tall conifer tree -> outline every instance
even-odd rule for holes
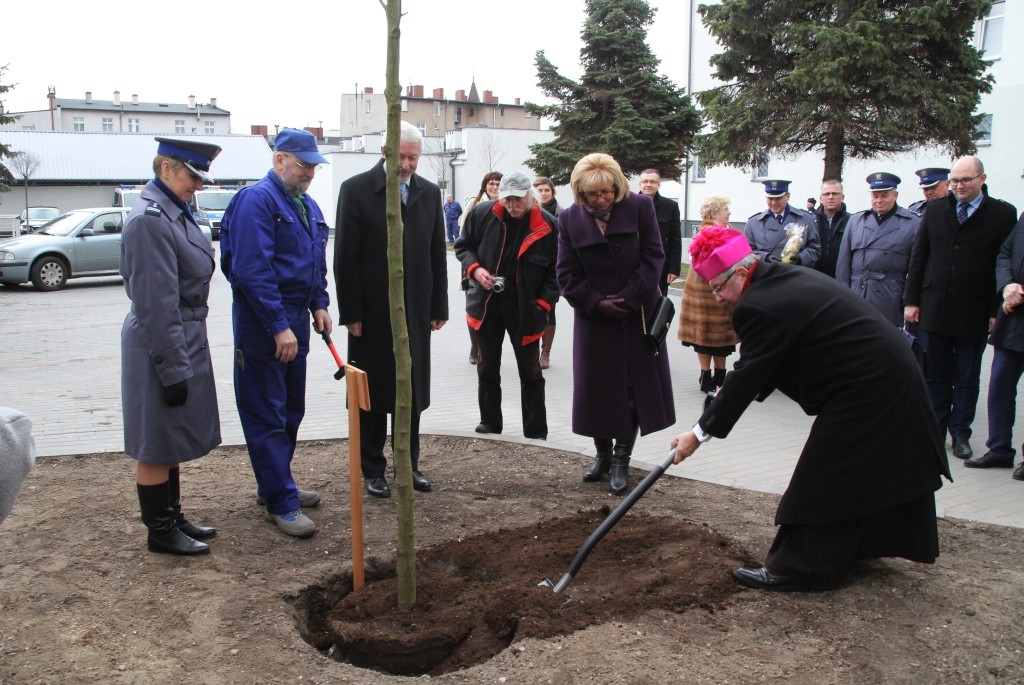
[[[698,9],[707,28],[724,49],[710,60],[716,78],[726,85],[696,94],[713,131],[698,138],[699,157],[705,165],[753,166],[767,154],[794,155],[821,149],[824,157],[823,179],[840,178],[846,157],[866,159],[907,151],[922,145],[939,145],[955,157],[975,151],[974,132],[982,116],[976,113],[981,94],[991,92],[991,76],[985,76],[987,64],[971,41],[976,21],[989,12],[991,0],[793,0],[723,0],[718,4],[701,5]]]
[[[3,162],[3,160],[12,158],[16,153],[11,150],[10,146],[0,143],[0,193],[6,192],[10,191],[11,187],[16,181],[12,173]],[[0,113],[0,124],[10,124],[17,120],[17,118]],[[0,84],[0,96],[13,89],[14,85],[8,85]],[[8,66],[0,66],[0,79],[4,79],[3,78]]]
[[[681,172],[681,161],[700,127],[700,117],[688,96],[668,79],[656,72],[659,62],[646,43],[647,27],[652,23],[654,12],[645,0],[587,0],[580,58],[583,74],[579,83],[560,74],[541,50],[536,55],[538,83],[544,93],[560,103],[542,106],[527,102],[528,112],[557,121],[552,127],[556,139],[550,142],[531,146],[534,157],[526,163],[540,175],[549,176],[559,185],[568,182],[573,167],[580,158],[592,152],[605,152],[614,156],[627,175],[634,175],[649,167],[658,168],[664,178],[677,178]]]

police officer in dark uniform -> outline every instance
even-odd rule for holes
[[[919,187],[924,194],[924,198],[909,205],[907,209],[919,216],[923,215],[925,205],[928,201],[946,196],[949,191],[948,175],[950,170],[946,168],[924,168],[914,172],[920,178]]]
[[[903,295],[911,252],[920,218],[897,204],[900,177],[886,172],[877,172],[867,177],[871,198],[871,209],[856,213],[850,218],[841,244],[836,266],[836,280],[850,287],[853,292],[877,308],[895,326],[903,326]]]
[[[208,554],[210,547],[201,540],[215,536],[216,529],[190,524],[180,510],[179,463],[203,457],[221,442],[218,405],[206,324],[211,277],[216,269],[212,247],[189,210],[188,201],[210,179],[206,174],[221,148],[207,143],[156,137],[159,145],[153,164],[155,178],[146,184],[128,217],[123,232],[120,271],[132,307],[122,326],[122,395],[125,453],[137,461],[136,480],[142,520],[148,530],[148,550],[178,555]]]
[[[767,180],[762,182],[765,187],[767,210],[754,215],[747,220],[743,231],[753,251],[766,262],[779,261],[813,267],[820,256],[820,245],[818,231],[813,213],[793,207],[788,202],[790,180]]]

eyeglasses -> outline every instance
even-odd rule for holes
[[[314,165],[301,162],[298,158],[294,157],[290,157],[291,161],[302,171],[316,171],[321,169],[322,165],[318,164]]]
[[[491,181],[486,184],[488,187],[493,186],[500,186],[500,181]]]
[[[951,186],[956,185],[966,185],[972,182],[981,176],[980,174],[973,177],[956,179],[957,178],[950,178],[949,183]]]
[[[718,296],[721,291],[723,290],[726,285],[737,272],[733,271],[729,276],[716,287],[711,288],[711,292],[713,296]]]
[[[596,191],[590,191],[584,192],[584,196],[589,200],[595,200],[601,197],[614,196],[616,191],[614,187]]]
[[[843,196],[843,193],[839,192],[823,192],[819,195],[822,197]]]

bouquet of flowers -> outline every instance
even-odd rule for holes
[[[797,224],[790,224],[786,229],[787,241],[781,253],[781,261],[785,263],[792,263],[804,243],[805,227]]]

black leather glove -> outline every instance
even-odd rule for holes
[[[621,320],[626,318],[630,313],[629,307],[627,307],[623,298],[606,298],[599,301],[595,306],[595,310],[600,314],[612,320]]]
[[[185,405],[188,394],[188,389],[187,380],[182,381],[162,388],[164,402],[169,406],[174,407]]]

